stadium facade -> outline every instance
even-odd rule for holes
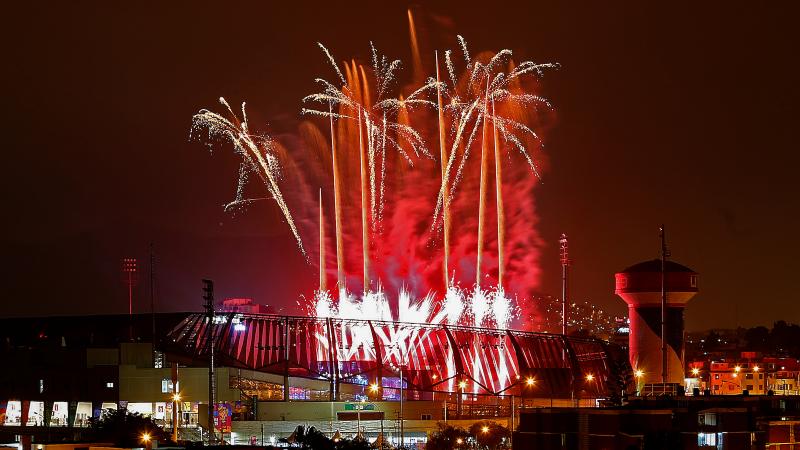
[[[222,365],[258,371],[283,377],[284,397],[291,399],[290,378],[294,377],[314,380],[327,387],[327,400],[334,401],[364,398],[391,400],[398,399],[402,379],[405,399],[416,400],[432,399],[436,393],[482,396],[521,396],[559,398],[603,398],[626,387],[619,382],[627,377],[624,356],[614,352],[606,341],[551,334],[445,325],[419,324],[396,322],[229,313],[216,316],[212,335],[209,318],[202,314],[191,314],[169,333],[169,351],[195,360],[204,358],[209,351],[209,339],[213,340],[216,356]]]

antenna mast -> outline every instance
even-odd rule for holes
[[[666,383],[668,378],[668,369],[666,323],[667,297],[666,284],[666,265],[667,257],[670,256],[666,243],[666,235],[665,226],[662,224],[660,228],[661,252],[661,342],[662,364],[661,378],[662,383]]]

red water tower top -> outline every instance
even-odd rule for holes
[[[624,299],[629,305],[636,306],[660,302],[661,282],[661,259],[654,259],[633,265],[620,272],[615,274],[615,293]],[[698,292],[697,283],[698,274],[690,268],[672,261],[667,261],[665,269],[665,285],[668,303],[675,306],[685,303]]]

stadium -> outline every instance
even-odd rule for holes
[[[454,414],[463,414],[463,403],[468,397],[471,404],[497,403],[497,397],[561,399],[595,401],[623,391],[629,369],[625,355],[617,355],[612,345],[604,341],[553,334],[445,325],[232,313],[216,315],[212,322],[205,314],[195,313],[187,316],[168,334],[170,354],[192,360],[206,359],[213,344],[217,365],[266,373],[273,382],[268,397],[292,400],[349,401],[398,401],[402,393],[403,400],[455,400]]]

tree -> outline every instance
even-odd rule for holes
[[[122,409],[114,410],[108,409],[98,418],[90,418],[90,425],[94,438],[101,441],[109,441],[120,447],[128,448],[135,447],[142,447],[142,436],[146,434],[153,440],[157,440],[161,442],[171,442],[171,437],[148,417]]]
[[[626,352],[620,347],[614,344],[606,343],[604,347],[609,357],[608,363],[610,368],[608,384],[608,399],[612,405],[621,405],[623,401],[623,392],[628,393],[636,390],[636,381]]]
[[[770,348],[770,332],[765,326],[757,326],[759,327],[750,328],[745,331],[744,336],[748,350],[757,351],[768,351]]]
[[[720,339],[721,339],[719,334],[712,330],[711,330],[707,336],[703,339],[703,343],[702,347],[704,351],[713,351],[720,347]]]
[[[438,424],[439,430],[430,435],[426,444],[426,450],[452,450],[463,447],[470,437],[469,433],[466,430],[447,425],[443,423]]]
[[[469,434],[473,437],[479,448],[493,450],[510,447],[510,441],[511,433],[509,429],[495,422],[487,421],[475,422],[469,429]]]
[[[366,439],[357,437],[352,439],[341,438],[335,442],[313,426],[308,428],[301,425],[295,429],[290,438],[284,438],[280,439],[281,442],[291,444],[298,444],[303,450],[372,450],[370,444]]]

